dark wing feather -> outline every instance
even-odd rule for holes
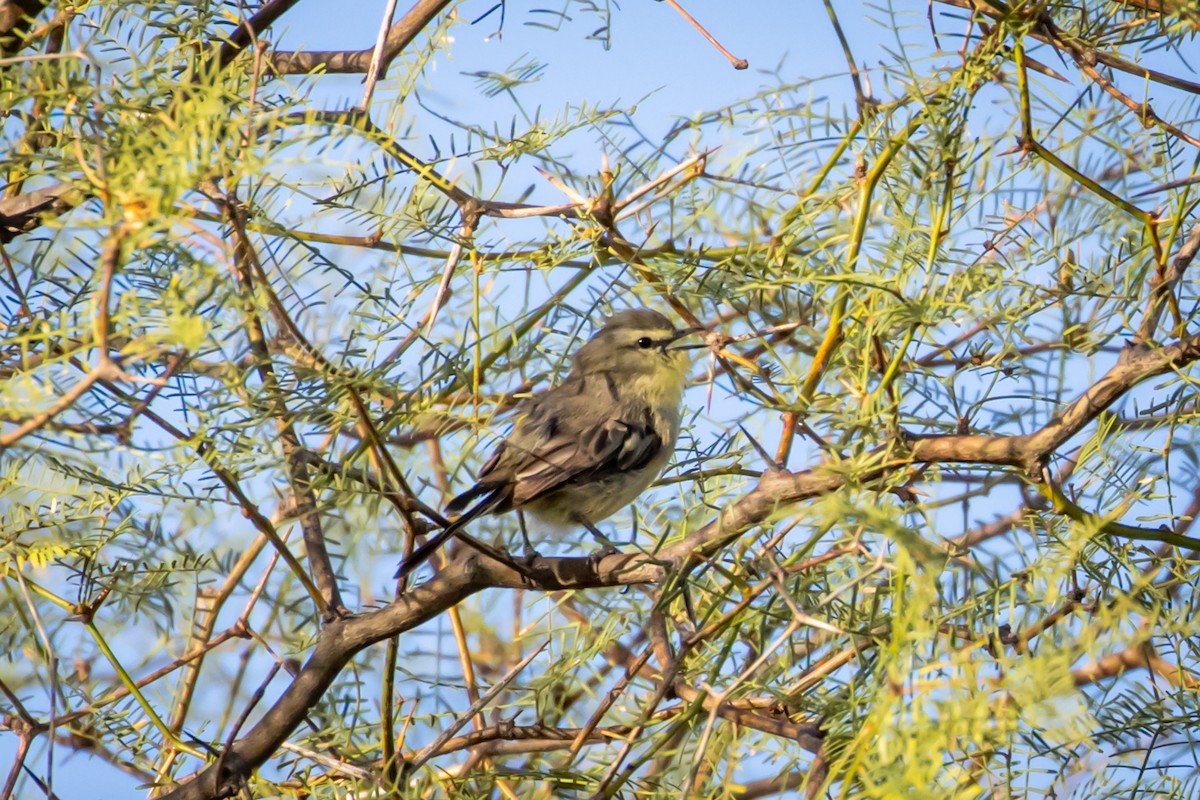
[[[565,485],[586,482],[609,473],[635,470],[645,466],[662,450],[662,440],[650,426],[609,419],[575,437],[559,435],[540,445],[537,452],[525,453],[520,464],[514,464],[512,505],[517,507],[546,495]]]
[[[480,501],[459,516],[443,529],[430,537],[410,554],[399,566],[394,576],[395,580],[403,578],[426,560],[443,544],[476,518],[503,508],[511,507],[511,498],[510,487],[505,484],[487,486],[481,483],[454,499],[450,505],[454,505],[462,501],[464,507],[469,504],[477,497],[483,497]],[[447,511],[451,510],[448,504]]]
[[[630,471],[639,470],[650,464],[661,452],[664,444],[662,439],[652,427],[642,426],[625,439],[621,450],[618,454],[617,469],[623,471]]]
[[[452,516],[462,515],[475,500],[497,489],[507,483],[507,480],[488,480],[487,476],[493,472],[500,461],[505,451],[505,443],[501,442],[480,470],[478,482],[472,487],[453,498],[445,507],[446,513]],[[500,502],[489,505],[488,511],[496,511],[503,512],[512,506]]]

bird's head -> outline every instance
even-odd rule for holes
[[[573,357],[572,375],[586,375],[594,373],[614,373],[618,379],[634,381],[649,379],[663,384],[663,388],[681,393],[691,361],[690,353],[678,346],[678,340],[702,329],[692,328],[677,329],[662,313],[647,309],[635,309],[620,312],[608,319],[604,325]]]

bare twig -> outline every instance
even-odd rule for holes
[[[546,642],[531,652],[503,676],[463,712],[429,745],[414,755],[408,764],[409,769],[415,770],[439,753],[440,749],[451,739],[458,730],[484,708],[512,682],[550,643]]]
[[[667,0],[668,4],[672,7],[728,60],[736,70],[744,70],[748,68],[748,61],[734,56],[696,20],[675,0]]]
[[[368,68],[363,97],[358,107],[364,111],[368,111],[375,86],[381,74],[383,66],[383,56],[388,32],[391,26],[398,0],[386,0],[386,7],[382,18],[378,35]]]

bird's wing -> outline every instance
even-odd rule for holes
[[[636,471],[648,465],[663,451],[664,442],[655,429],[647,408],[636,412],[626,407],[624,418],[598,417],[596,404],[586,401],[583,383],[573,395],[564,395],[564,404],[557,414],[551,414],[545,405],[533,404],[526,415],[519,418],[510,437],[501,443],[480,470],[478,483],[447,504],[447,512],[462,515],[416,550],[398,569],[396,577],[401,578],[417,567],[435,550],[472,520],[484,514],[517,508],[571,483],[584,483],[609,474]]]
[[[566,484],[586,482],[607,473],[632,471],[648,465],[661,451],[664,442],[650,424],[616,419],[607,419],[572,435],[567,432],[559,433],[518,454],[514,452],[513,442],[509,441],[509,455],[514,458],[511,467],[513,488],[512,505],[517,507],[543,496]]]

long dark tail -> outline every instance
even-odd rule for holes
[[[479,498],[496,492],[498,486],[493,484],[478,483],[455,497],[445,506],[445,514],[457,517],[466,513],[467,508]]]
[[[490,512],[503,503],[506,486],[502,485],[491,489],[480,501],[436,534],[429,538],[401,563],[394,576],[397,580],[402,579],[427,560],[436,550],[473,520]],[[454,511],[456,504],[460,507],[481,494],[480,487],[476,486],[454,499],[447,508]]]

